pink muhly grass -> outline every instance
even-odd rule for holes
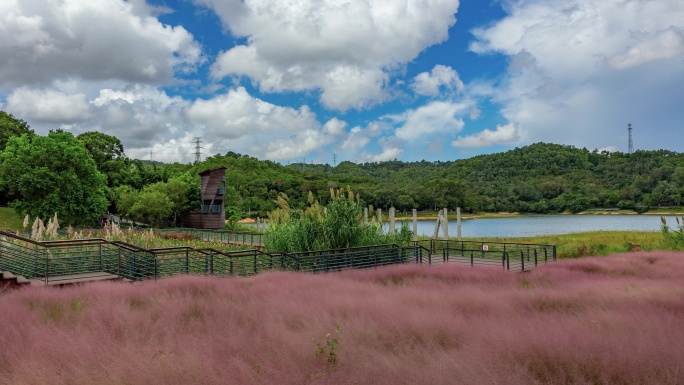
[[[458,266],[426,267],[410,265],[318,275],[274,272],[249,278],[227,279],[200,277],[180,277],[136,284],[102,283],[60,289],[32,288],[0,293],[0,380],[14,384],[185,384],[192,383],[215,384],[414,384],[684,384],[684,254],[661,252],[639,253],[558,262],[524,274]],[[317,355],[317,343],[322,346],[337,336],[336,363],[327,362],[328,349]]]

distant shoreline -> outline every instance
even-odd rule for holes
[[[518,212],[480,213],[476,214],[465,213],[461,215],[462,220],[475,219],[483,219],[508,218],[529,215],[537,215],[541,216],[546,215],[654,215],[684,215],[684,209],[680,211],[651,211],[640,214],[634,211],[628,210],[608,211],[596,210],[579,212],[575,214],[568,212],[549,214],[527,213],[522,214]],[[436,220],[438,216],[433,212],[421,215],[419,212],[417,219],[421,221]],[[401,221],[412,220],[412,214],[404,215],[403,213],[396,216],[396,221]],[[256,218],[243,218],[238,223],[249,224],[256,223]],[[448,220],[456,220],[456,213],[454,211],[448,213]],[[383,210],[383,220],[387,220],[387,212]],[[268,218],[262,218],[262,220],[267,222]]]

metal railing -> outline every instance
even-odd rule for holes
[[[406,263],[412,261],[412,255],[410,251],[394,244],[377,245],[356,247],[341,249],[335,249],[297,252],[285,254],[277,253],[274,255],[284,255],[295,263],[294,270],[298,271],[319,272],[339,271],[345,269],[350,269],[374,267],[395,264]]]
[[[0,230],[0,269],[48,284],[54,281],[67,281],[74,275],[99,272],[111,274],[134,281],[167,277],[181,274],[192,275],[247,276],[270,270],[305,271],[317,273],[409,263],[430,264],[457,262],[474,265],[489,265],[500,266],[507,270],[528,270],[534,265],[556,260],[556,250],[554,245],[433,240],[416,242],[411,246],[406,247],[390,244],[290,253],[268,253],[257,249],[230,251],[223,251],[211,248],[173,247],[146,249],[122,242],[99,239],[88,239],[45,241],[37,241]]]
[[[186,228],[175,228],[171,229],[154,229],[153,232],[160,234],[171,234],[188,235],[196,237],[201,240],[206,241],[212,241],[249,246],[263,247],[263,233],[232,231],[205,230]]]
[[[414,242],[415,246],[421,246],[429,251],[428,257],[423,259],[422,264],[433,264],[454,262],[468,264],[472,266],[479,265],[497,266],[507,270],[514,270],[525,271],[547,262],[557,260],[556,246],[549,244],[536,244],[478,241],[436,240],[432,239]]]

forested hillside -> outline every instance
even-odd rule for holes
[[[405,162],[395,161],[359,164],[344,161],[335,167],[328,165],[293,164],[286,166],[233,153],[210,158],[201,164],[193,166],[193,172],[220,165],[227,166],[228,183],[233,189],[236,203],[244,210],[268,210],[274,207],[271,201],[281,192],[287,194],[295,205],[302,205],[309,190],[322,199],[326,199],[330,188],[350,186],[369,204],[383,208],[393,206],[400,210],[462,207],[466,212],[485,211],[510,211],[543,213],[568,211],[576,212],[591,208],[633,208],[637,206],[674,206],[682,204],[684,189],[684,155],[666,151],[637,151],[633,154],[590,151],[556,144],[538,143],[502,153],[449,162]]]
[[[231,152],[210,157],[197,164],[170,164],[154,163],[126,158],[122,143],[115,137],[96,132],[83,133],[75,137],[67,132],[57,130],[44,137],[36,135],[25,122],[3,112],[0,120],[0,203],[10,203],[22,214],[47,217],[58,211],[77,221],[87,211],[91,217],[104,207],[141,221],[175,223],[185,212],[199,208],[199,171],[225,165],[227,182],[226,204],[229,219],[243,215],[264,216],[275,207],[274,201],[281,192],[289,197],[290,207],[304,207],[309,190],[321,202],[328,202],[330,189],[349,186],[358,193],[364,203],[386,209],[393,206],[399,210],[449,208],[461,207],[465,212],[528,212],[532,213],[577,212],[592,208],[644,209],[650,207],[683,205],[684,188],[684,155],[668,151],[637,151],[631,154],[590,151],[557,144],[538,143],[501,153],[448,162],[408,162],[394,161],[358,164],[343,162],[333,167],[329,165],[296,163],[287,166]],[[94,176],[87,187],[80,173]],[[97,168],[97,174],[83,171]],[[50,157],[40,156],[48,150]]]

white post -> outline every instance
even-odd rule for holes
[[[377,210],[377,219],[380,226],[382,226],[382,211],[379,207]]]
[[[413,209],[412,211],[413,215],[413,241],[417,241],[418,240],[417,229],[417,209]]]
[[[368,207],[365,207],[364,210],[364,223],[368,223]]]
[[[460,241],[462,240],[461,233],[461,208],[459,207],[457,207],[457,240]]]
[[[447,208],[444,208],[443,211],[443,219],[442,223],[443,237],[446,241],[447,240],[449,239],[448,230],[448,212]]]
[[[395,234],[395,209],[394,207],[390,207],[389,212],[389,233],[391,234]]]

